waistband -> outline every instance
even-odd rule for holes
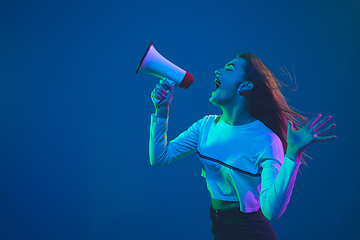
[[[215,218],[215,220],[224,219],[241,216],[242,217],[245,219],[248,219],[254,215],[262,214],[261,208],[260,208],[255,212],[247,213],[241,212],[239,207],[234,208],[226,210],[215,210],[211,204],[210,209],[211,214],[213,214]]]

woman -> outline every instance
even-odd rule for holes
[[[172,141],[167,142],[167,128],[169,109],[174,93],[174,86],[163,80],[155,87],[151,95],[161,101],[158,105],[154,104],[157,111],[151,117],[151,126],[149,147],[150,155],[150,162],[152,166],[164,166],[180,159],[194,152],[198,153],[202,168],[202,176],[206,178],[207,187],[211,196],[210,216],[213,222],[212,231],[216,240],[244,239],[277,239],[269,221],[277,219],[283,214],[290,199],[303,151],[312,143],[334,139],[337,136],[322,136],[334,128],[334,124],[322,130],[319,129],[332,117],[330,116],[319,121],[321,114],[317,115],[299,130],[296,124],[297,118],[305,122],[306,118],[290,109],[279,89],[281,84],[256,56],[249,53],[245,53],[238,56],[222,68],[215,71],[215,81],[216,87],[209,101],[222,109],[223,115],[208,115],[198,121]]]

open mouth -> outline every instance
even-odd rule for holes
[[[219,88],[221,85],[221,84],[220,80],[216,79],[215,80],[215,90]]]

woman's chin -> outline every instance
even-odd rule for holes
[[[218,105],[216,98],[213,93],[212,95],[209,99],[210,102],[215,105]]]

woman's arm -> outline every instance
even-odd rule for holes
[[[266,218],[271,221],[280,218],[286,209],[290,199],[293,189],[295,183],[296,177],[300,163],[296,163],[290,159],[286,155],[280,168],[279,161],[271,160],[267,160],[262,164],[261,185],[260,205],[263,213]]]
[[[203,123],[204,118],[198,121],[188,128],[185,132],[181,133],[178,137],[168,143],[167,139],[168,123],[168,118],[158,118],[153,114],[151,117],[150,135],[149,148],[149,152],[150,162],[152,166],[162,166],[167,165],[180,159],[196,151],[199,134],[201,128]]]
[[[162,166],[167,165],[188,155],[195,151],[196,151],[198,138],[201,126],[202,126],[202,120],[198,121],[194,124],[186,131],[181,134],[176,138],[168,143],[167,138],[168,125],[169,107],[170,104],[174,95],[174,86],[166,81],[162,79],[159,84],[156,85],[151,95],[156,111],[151,117],[149,149],[150,164],[153,166]],[[156,104],[153,98],[157,98],[160,102]]]
[[[260,200],[262,209],[264,216],[270,220],[278,219],[283,214],[290,199],[294,185],[298,169],[300,165],[300,161],[302,153],[308,146],[315,142],[325,141],[335,139],[336,136],[321,137],[335,127],[335,123],[323,130],[319,131],[322,126],[329,120],[331,119],[331,116],[316,123],[316,121],[322,116],[319,114],[310,121],[301,129],[297,131],[294,131],[292,123],[288,121],[287,140],[288,145],[286,155],[284,158],[282,165],[275,159],[283,159],[278,156],[272,159],[267,160],[262,163],[261,190]],[[267,153],[270,156],[276,156],[283,149],[279,149],[278,143],[276,146],[271,148]]]

